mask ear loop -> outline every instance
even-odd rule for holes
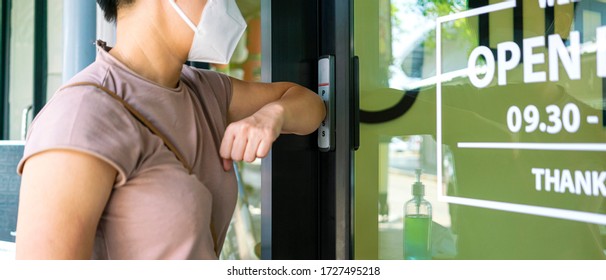
[[[176,4],[175,0],[169,0],[169,2],[171,5],[179,15],[194,32],[196,33],[198,32],[198,28],[197,27],[178,5]]]

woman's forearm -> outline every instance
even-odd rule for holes
[[[280,99],[265,106],[262,110],[274,110],[276,113],[281,114],[283,119],[282,124],[281,133],[302,135],[306,135],[311,133],[317,129],[324,118],[326,113],[325,105],[319,96],[310,90],[301,86],[294,85],[284,93]]]

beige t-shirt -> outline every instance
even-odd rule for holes
[[[28,135],[23,158],[17,167],[20,174],[26,160],[37,153],[53,149],[68,149],[87,153],[105,161],[115,167],[118,173],[111,195],[98,225],[93,258],[98,259],[218,259],[235,206],[237,189],[234,171],[224,172],[218,150],[227,124],[227,113],[232,93],[231,82],[226,75],[183,66],[178,88],[166,88],[137,75],[99,46],[97,60],[67,83],[94,82],[115,92],[152,122],[179,150],[193,169],[192,176],[159,138],[138,121],[117,101],[104,92],[91,86],[80,86],[59,90],[34,120]]]

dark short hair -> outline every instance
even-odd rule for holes
[[[117,16],[118,9],[123,6],[132,4],[135,0],[97,0],[97,3],[104,12],[104,15],[105,19],[111,22],[116,20]]]

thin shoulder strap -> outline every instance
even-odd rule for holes
[[[88,82],[79,82],[64,86],[62,89],[73,87],[82,86],[92,86],[97,88],[103,91],[119,102],[140,122],[149,129],[152,133],[161,138],[164,143],[174,154],[177,158],[189,172],[189,174],[192,174],[192,169],[182,155],[178,150],[166,136],[159,130],[146,118],[143,115],[114,92],[100,85],[94,83]]]

